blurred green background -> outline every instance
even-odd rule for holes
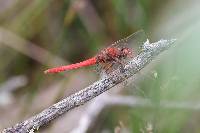
[[[172,48],[161,55],[147,67],[145,69],[145,74],[141,72],[139,82],[135,83],[122,91],[119,95],[146,98],[157,106],[153,108],[149,107],[132,107],[116,106],[105,110],[94,124],[90,132],[98,132],[107,133],[114,132],[153,133],[151,132],[166,133],[199,133],[200,113],[199,103],[200,101],[200,39],[200,0],[194,0],[106,0],[46,0],[0,0],[0,107],[0,130],[32,116],[65,97],[87,86],[99,78],[92,67],[75,70],[61,74],[49,75],[44,75],[43,71],[48,68],[66,64],[78,62],[93,56],[98,50],[107,46],[113,42],[141,29],[144,29],[151,43],[163,39],[178,38],[177,42]],[[76,125],[83,112],[87,112],[87,104],[69,112],[46,127],[41,129],[39,132],[58,132],[62,133],[71,131]],[[189,109],[171,108],[162,108],[162,101],[167,101],[179,103],[190,103]]]

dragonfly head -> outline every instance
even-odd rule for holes
[[[132,57],[133,53],[132,52],[129,48],[123,48],[121,49],[123,57]]]

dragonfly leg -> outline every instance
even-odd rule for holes
[[[114,64],[115,63],[110,63],[107,65],[103,67],[105,68],[102,68],[106,71],[104,72],[108,75],[111,71],[112,73],[112,67]]]

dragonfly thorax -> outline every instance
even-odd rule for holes
[[[110,47],[112,48],[108,48],[101,51],[96,57],[98,63],[104,63],[109,62],[116,61],[120,59],[125,58],[133,53],[131,51],[129,48],[120,48]]]
[[[129,48],[122,48],[121,51],[121,53],[123,57],[132,56],[133,53],[132,52]]]

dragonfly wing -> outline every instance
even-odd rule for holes
[[[101,76],[99,77],[104,77],[113,71],[113,67],[114,63],[110,63],[112,62],[108,63],[99,63],[95,65],[95,68],[96,72]]]
[[[121,59],[116,61],[105,63],[100,63],[96,64],[95,68],[96,72],[101,76],[99,77],[104,77],[108,75],[114,71],[121,66],[122,66],[126,63],[127,59]]]
[[[117,41],[110,46],[113,47],[127,47],[135,51],[139,51],[139,47],[145,42],[146,42],[148,38],[147,37],[144,31],[145,30],[140,30],[130,35],[123,39]]]

